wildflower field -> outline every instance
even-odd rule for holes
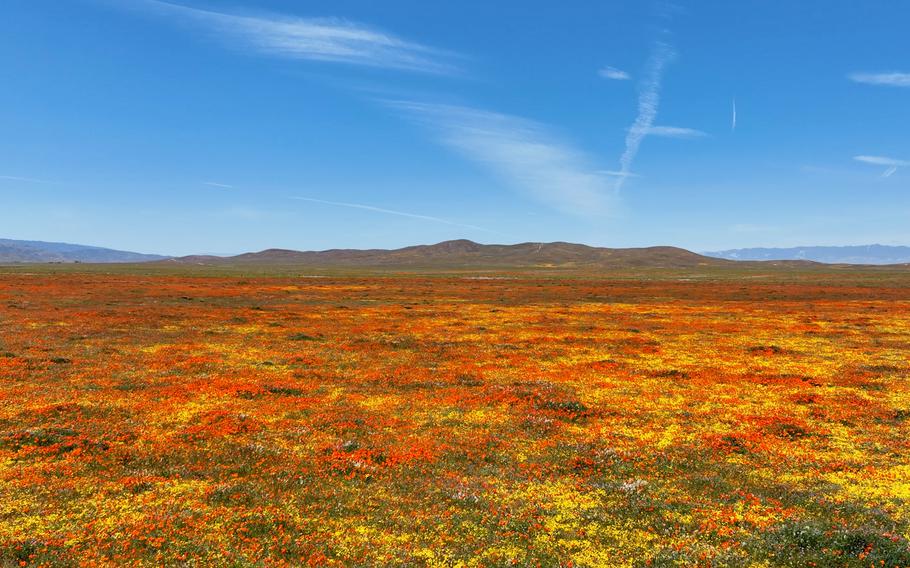
[[[0,566],[841,566],[910,567],[910,273],[804,271],[700,277],[549,277],[526,275],[488,280],[456,276],[252,276],[9,270],[0,274]]]

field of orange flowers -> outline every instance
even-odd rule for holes
[[[138,565],[155,566],[910,566],[910,277],[883,280],[857,273],[848,277],[684,279],[389,277],[304,278],[72,273],[51,274],[0,273],[0,566]]]

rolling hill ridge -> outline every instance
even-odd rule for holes
[[[369,267],[486,268],[578,268],[661,267],[676,268],[732,265],[733,261],[707,257],[679,248],[666,246],[641,248],[603,248],[563,242],[543,243],[525,243],[510,245],[482,244],[462,239],[427,245],[418,245],[395,249],[338,249],[305,252],[281,249],[272,249],[229,257],[191,256],[172,259],[164,262],[206,265],[302,265],[328,267]]]
[[[143,263],[206,266],[273,266],[329,268],[420,269],[440,270],[549,268],[586,269],[685,268],[737,266],[741,265],[810,266],[822,263],[842,265],[905,265],[910,259],[910,247],[888,247],[877,245],[846,247],[806,247],[790,249],[738,249],[700,254],[673,246],[660,246],[637,248],[605,248],[565,242],[504,244],[482,244],[465,239],[451,240],[429,245],[417,245],[394,249],[334,249],[318,251],[271,249],[232,256],[197,255],[170,257],[74,244],[0,239],[0,263]]]

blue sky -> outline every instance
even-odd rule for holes
[[[0,31],[0,237],[75,242],[166,254],[232,253],[269,248],[395,247],[464,237],[482,242],[571,241],[604,246],[676,245],[700,251],[740,247],[883,243],[910,244],[910,36],[910,4],[890,1],[682,1],[674,3],[598,0],[568,2],[368,0],[185,0],[174,4],[147,0],[6,0]]]

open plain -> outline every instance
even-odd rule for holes
[[[0,271],[0,553],[3,566],[131,565],[322,566],[910,566],[910,274],[905,270],[764,269],[620,272],[604,274],[326,274],[199,272],[187,267],[11,267]]]

